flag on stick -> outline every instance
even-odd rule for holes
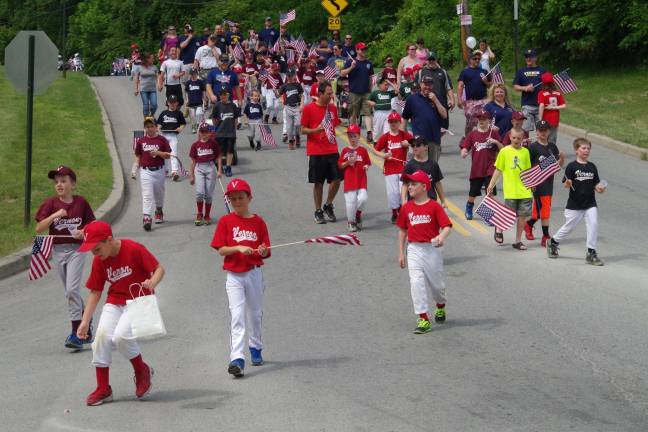
[[[331,80],[335,79],[339,75],[339,71],[337,67],[333,66],[328,66],[323,70],[326,80]]]
[[[32,281],[42,277],[52,268],[48,261],[50,256],[53,244],[53,236],[45,235],[47,236],[35,236],[31,256],[29,272],[29,280]]]
[[[190,175],[189,174],[188,170],[186,170],[182,163],[182,162],[179,157],[172,155],[172,157],[176,159],[179,165],[179,175],[184,178],[188,177]]]
[[[551,155],[542,160],[535,166],[520,173],[520,177],[525,187],[530,188],[534,187],[542,183],[547,179],[552,176],[560,170],[560,166],[553,155]]]
[[[482,201],[475,211],[486,222],[491,225],[493,225],[500,230],[505,231],[511,228],[515,224],[517,216],[515,212],[494,199],[488,194]]]
[[[296,39],[291,41],[290,44],[301,56],[306,49],[307,49],[307,45],[302,36],[301,35]]]
[[[308,54],[309,58],[310,57],[313,55],[319,57],[319,55],[316,50],[315,47],[316,46],[312,46]]]
[[[286,59],[289,64],[291,63],[295,63],[295,53],[294,49],[287,49],[286,52]]]
[[[281,38],[278,38],[277,40],[271,49],[272,52],[276,53],[280,52],[281,47],[280,42]]]
[[[284,13],[280,13],[280,25],[285,25],[292,21],[296,19],[296,10],[294,9]]]
[[[221,189],[223,193],[223,197],[225,206],[228,213],[231,213],[229,197],[227,195],[221,179],[219,176],[218,179]]]
[[[492,76],[492,83],[495,84],[503,84],[505,83],[501,69],[499,63],[491,70]]]
[[[233,49],[233,51],[234,57],[242,61],[245,59],[245,53],[240,43],[237,42]]]
[[[305,243],[323,243],[328,244],[347,245],[362,246],[360,241],[355,234],[341,234],[343,235],[338,235],[319,237],[314,238],[306,240]]]
[[[321,126],[324,130],[326,134],[327,138],[330,143],[335,143],[335,132],[333,124],[332,117],[330,110],[327,108],[323,119],[321,123]]]
[[[259,124],[258,126],[263,142],[269,146],[276,149],[278,147],[277,143],[272,134],[272,132],[269,126],[267,125]]]
[[[377,83],[379,76],[378,74],[374,74],[370,76],[370,84],[371,88],[374,88],[377,84]]]
[[[231,28],[232,27],[237,25],[236,23],[230,20],[224,18],[223,23],[224,24]]]
[[[578,89],[577,85],[569,75],[566,70],[554,75],[554,80],[562,92],[565,94],[577,91]]]

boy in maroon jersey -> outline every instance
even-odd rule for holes
[[[210,130],[209,126],[205,124],[200,127],[199,132],[199,140],[193,143],[190,149],[189,155],[191,159],[190,176],[190,184],[195,185],[196,191],[196,201],[197,213],[195,222],[195,226],[208,225],[212,224],[210,215],[212,203],[213,192],[215,187],[216,179],[222,177],[222,162],[220,148],[219,144],[215,140],[210,138]]]

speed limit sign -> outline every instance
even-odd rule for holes
[[[340,17],[336,17],[330,16],[328,18],[328,29],[331,30],[340,30],[341,26],[341,21]]]

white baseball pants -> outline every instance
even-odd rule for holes
[[[387,118],[391,111],[383,110],[376,110],[373,115],[373,139],[375,143],[381,135],[389,130],[388,121],[387,123]]]
[[[194,174],[195,178],[196,201],[211,204],[217,176],[217,168],[214,162],[196,163]]]
[[[96,367],[109,367],[112,362],[112,353],[113,349],[117,348],[125,358],[129,360],[136,357],[141,354],[141,350],[132,333],[130,321],[127,316],[125,306],[120,306],[106,303],[103,307],[101,315],[95,336],[95,340],[92,344],[93,356],[92,364]]]
[[[313,86],[309,85],[303,85],[304,106],[311,102],[312,100],[311,96],[310,95],[311,87]]]
[[[407,263],[409,271],[411,289],[411,293],[415,314],[429,313],[428,293],[426,289],[430,288],[434,301],[438,304],[446,304],[446,289],[443,271],[443,258],[441,248],[436,247],[430,243],[409,243],[407,247]]]
[[[84,307],[84,303],[81,294],[81,282],[85,261],[85,257],[83,253],[78,252],[80,244],[57,244],[53,246],[53,254],[59,275],[63,283],[65,290],[65,294],[68,304],[68,312],[71,321],[81,320]]]
[[[279,99],[276,94],[274,90],[270,89],[264,89],[264,94],[266,102],[266,110],[264,114],[269,116],[269,119],[276,118],[279,114]]]
[[[356,211],[360,210],[361,211],[366,203],[368,198],[368,194],[366,189],[359,189],[344,193],[346,208],[347,220],[350,222],[356,222]]]
[[[244,350],[245,344],[244,340],[246,327],[248,332],[248,345],[259,350],[263,348],[261,327],[262,323],[262,310],[265,286],[261,269],[257,267],[247,272],[239,273],[227,272],[226,287],[231,317],[230,360],[245,359]]]
[[[598,233],[598,207],[592,207],[585,210],[575,210],[565,209],[564,213],[566,221],[561,227],[556,234],[552,235],[554,240],[559,243],[567,237],[580,222],[583,218],[585,221],[587,236],[586,244],[588,249],[596,249]]]
[[[386,190],[388,203],[391,209],[398,209],[401,205],[401,195],[402,183],[400,180],[401,174],[392,174],[390,175],[386,175],[385,178]]]
[[[259,141],[260,139],[260,133],[258,129],[258,125],[263,121],[260,119],[256,120],[249,120],[248,125],[247,137],[253,139],[251,140],[255,140],[255,135]]]
[[[168,133],[162,132],[162,136],[164,136],[168,141],[170,145],[171,149],[171,156],[177,156],[178,141],[176,133]],[[172,157],[164,163],[167,167],[169,162],[171,166],[171,173],[178,173],[179,169],[179,165],[178,161],[176,157]]]
[[[165,176],[163,167],[153,172],[143,167],[140,170],[140,180],[142,197],[143,211],[143,215],[153,215],[156,207],[163,207],[165,190]]]
[[[192,127],[195,127],[201,123],[204,119],[204,110],[202,106],[198,106],[196,107],[189,107],[190,122]]]
[[[283,111],[283,119],[284,131],[283,133],[287,134],[289,139],[295,139],[297,135],[297,131],[300,125],[300,121],[301,115],[298,107],[284,106]]]

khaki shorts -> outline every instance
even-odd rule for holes
[[[505,199],[505,206],[512,210],[514,210],[519,217],[527,217],[531,216],[532,212],[532,208],[533,200],[532,198],[528,198],[524,199]]]
[[[351,117],[358,118],[360,114],[364,116],[371,116],[371,107],[369,106],[368,99],[369,95],[368,93],[362,94],[353,93],[349,93],[349,113]]]

